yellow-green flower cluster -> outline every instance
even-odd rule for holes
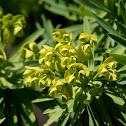
[[[90,72],[87,66],[84,65],[80,63],[74,63],[69,65],[67,70],[65,72],[65,76],[64,74],[65,80],[67,83],[72,83],[74,86],[76,82],[79,81],[85,81],[85,79],[89,76]]]
[[[54,68],[56,71],[63,71],[63,67],[61,65],[61,59],[59,54],[57,53],[56,52],[53,48],[46,45],[43,45],[44,48],[40,51],[39,61],[39,65],[40,63],[43,67],[43,65],[49,68],[50,69]]]
[[[92,48],[96,46],[97,42],[97,37],[94,35],[89,35],[86,33],[81,33],[79,37],[79,44],[84,46],[88,44],[90,44],[88,45]]]
[[[79,44],[81,45],[77,51],[77,55],[79,62],[83,62],[82,63],[86,61],[88,58],[89,60],[89,56],[90,57],[92,53],[91,52],[91,48],[94,48],[96,46],[97,42],[97,37],[96,36],[91,34],[91,35],[86,34],[88,33],[81,33],[79,37]]]
[[[39,49],[38,48],[36,42],[28,42],[24,44],[21,48],[21,53],[20,51],[21,57],[21,58],[25,60],[25,59],[29,59],[32,60],[33,58],[37,58],[38,56]]]
[[[7,44],[13,42],[15,38],[15,36],[18,36],[19,37],[23,35],[23,29],[26,25],[26,23],[25,19],[23,15],[16,15],[14,16],[11,14],[10,13],[6,15],[3,15],[3,11],[1,7],[0,9],[0,26],[1,34],[2,42]]]
[[[61,42],[64,43],[62,42],[67,43],[72,42],[73,38],[73,34],[71,32],[70,34],[67,32],[61,29],[55,29],[53,32],[53,37],[57,42]]]
[[[0,48],[0,68],[1,66],[2,65],[6,62],[7,58],[5,53],[3,49],[2,51]]]
[[[116,71],[116,66],[114,58],[111,56],[107,58],[103,63],[98,70],[98,74],[101,75],[103,75],[104,76],[106,80],[113,81],[117,80],[119,76],[119,75]]]
[[[39,86],[40,88],[44,89],[48,87],[49,89],[49,95],[53,97],[57,97],[57,94],[61,95],[62,101],[71,99],[75,97],[75,87],[81,85],[82,89],[83,89],[88,93],[92,93],[87,96],[87,98],[88,103],[90,102],[92,98],[91,94],[95,95],[100,94],[101,96],[101,86],[99,87],[95,87],[94,84],[89,82],[88,78],[90,74],[90,72],[87,66],[82,63],[82,62],[86,61],[89,57],[89,52],[91,52],[91,48],[95,47],[96,43],[97,43],[97,39],[95,35],[89,35],[85,33],[81,33],[79,37],[80,48],[78,49],[77,49],[72,45],[73,35],[68,33],[63,30],[59,29],[55,29],[53,33],[53,37],[57,42],[55,48],[45,45],[43,45],[43,47],[39,52],[39,61],[38,61],[41,66],[41,68],[37,67],[26,67],[27,69],[24,73],[25,78],[24,81],[24,85],[27,86],[31,86],[35,87]],[[99,75],[103,75],[105,78],[109,80],[113,80],[113,81],[117,79],[116,74],[117,76],[115,68],[117,68],[116,67],[114,59],[110,57],[108,62],[108,58],[99,69],[98,72]],[[35,50],[34,52],[33,46],[36,44],[33,42],[29,43],[26,43],[22,48],[22,57],[30,58],[36,55]],[[92,89],[88,88],[89,85],[89,87],[93,87]],[[94,90],[96,90],[95,94]],[[113,71],[113,73],[110,72]],[[81,52],[80,50],[81,47]],[[88,97],[91,96],[90,98]]]
[[[30,86],[36,87],[38,86],[43,89],[47,87],[48,86],[50,86],[54,84],[55,82],[55,74],[49,69],[43,67],[42,69],[38,67],[27,67],[29,66],[25,67],[28,69],[22,74],[25,76],[24,82],[24,86],[25,85],[28,87],[32,87]]]
[[[66,83],[64,79],[59,79],[61,80],[57,80],[53,86],[49,89],[49,95],[53,97],[57,97],[55,96],[59,93],[63,94],[60,96],[62,97],[62,101],[64,101],[68,100],[72,98],[75,98],[75,93],[74,86],[70,83]]]

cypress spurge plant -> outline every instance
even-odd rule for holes
[[[5,50],[8,44],[14,42],[16,36],[20,37],[23,33],[23,29],[25,26],[25,20],[22,15],[18,15],[14,16],[11,14],[3,15],[1,8],[0,10],[0,125],[5,126],[16,126],[26,124],[26,126],[37,125],[35,116],[32,107],[31,102],[37,105],[44,110],[43,114],[48,114],[50,118],[49,119],[44,126],[49,126],[52,122],[57,121],[57,126],[61,126],[70,125],[75,126],[88,125],[92,126],[105,125],[125,125],[126,123],[125,98],[126,100],[125,77],[125,55],[118,55],[119,50],[115,47],[111,52],[113,53],[105,53],[104,56],[103,61],[99,62],[94,61],[96,56],[93,48],[97,46],[98,40],[97,36],[91,33],[87,17],[84,18],[84,32],[79,35],[78,45],[79,46],[75,47],[73,41],[73,34],[65,31],[61,29],[56,29],[53,31],[52,38],[56,40],[56,44],[54,48],[47,45],[55,45],[48,42],[41,50],[40,43],[33,42],[40,36],[43,31],[43,29],[24,40],[19,47],[11,57],[8,60],[6,55]],[[125,48],[124,47],[120,50],[124,52]],[[108,29],[108,25],[104,23],[106,27],[104,27]],[[116,33],[114,29],[109,30]],[[18,61],[20,65],[15,65]],[[24,87],[32,87],[32,89],[26,88]],[[52,41],[52,39],[47,39]],[[21,54],[19,58],[19,53]],[[16,66],[18,68],[13,68]],[[22,61],[20,57],[23,59]]]
[[[97,43],[97,37],[89,33],[90,32],[85,33],[81,33],[79,37],[79,47],[77,48],[72,45],[73,35],[61,29],[55,29],[53,32],[53,37],[57,42],[54,48],[47,45],[43,45],[43,47],[38,53],[39,57],[38,61],[41,67],[32,67],[26,66],[26,70],[23,74],[24,78],[23,84],[27,87],[32,87],[36,88],[39,87],[43,89],[48,89],[48,95],[58,100],[60,104],[54,107],[56,108],[49,108],[43,112],[46,114],[52,113],[50,118],[44,126],[47,126],[58,119],[57,126],[73,125],[77,126],[84,125],[110,125],[110,126],[114,125],[114,121],[116,121],[116,124],[125,124],[125,118],[123,117],[124,113],[122,114],[120,108],[116,105],[119,104],[120,106],[125,104],[124,97],[118,97],[118,96],[113,94],[117,92],[121,96],[117,85],[117,81],[121,75],[116,71],[117,64],[112,56],[106,57],[100,67],[96,70],[92,69],[92,64],[94,65],[93,59],[94,55],[93,49]],[[26,59],[30,56],[36,55],[35,51],[29,52],[27,51],[31,46],[32,43],[28,43],[27,49],[25,45],[21,50],[25,50],[25,55],[23,51],[21,51],[21,55],[23,55]],[[113,113],[111,108],[116,108],[117,110]],[[120,118],[119,120],[117,113],[116,112],[119,114]],[[119,99],[119,103],[115,102]],[[32,101],[35,103],[37,101]]]

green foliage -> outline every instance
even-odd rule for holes
[[[24,33],[23,29],[26,24],[24,16],[18,15],[13,16],[12,14],[3,15],[3,11],[0,7],[0,126],[21,126],[25,123],[26,126],[38,126],[37,121],[31,103],[37,105],[43,112],[49,116],[48,120],[43,126],[47,126],[55,122],[57,126],[63,126],[68,125],[75,126],[79,126],[83,125],[88,126],[97,126],[102,125],[119,126],[126,125],[126,51],[125,46],[126,48],[126,13],[125,15],[126,7],[126,2],[123,0],[76,0],[72,1],[52,0],[27,1],[21,0],[17,7],[14,0],[12,0],[6,3],[10,12],[12,7],[14,6],[18,8],[17,12],[21,12],[27,17],[32,12],[33,19],[31,23],[36,24],[37,30],[23,40],[18,39],[20,43],[8,59],[7,57],[8,45],[17,40],[16,37],[21,37]],[[0,1],[1,5],[6,1]],[[40,6],[42,10],[40,16]],[[30,29],[34,30],[32,25]],[[62,21],[58,20],[62,17]],[[35,23],[35,19],[39,19]]]
[[[117,60],[116,54],[110,54],[110,57],[106,58],[106,59],[100,67],[97,72],[93,70],[90,72],[89,68],[85,65],[90,56],[80,63],[79,57],[83,54],[79,52],[77,48],[72,45],[72,35],[65,31],[60,29],[53,30],[53,38],[57,40],[57,43],[54,48],[50,47],[46,45],[43,45],[44,48],[40,50],[39,62],[42,68],[36,67],[25,67],[28,69],[24,73],[25,77],[24,81],[24,85],[27,86],[45,88],[49,87],[48,91],[50,96],[55,98],[60,101],[61,107],[56,106],[56,109],[49,109],[45,110],[44,114],[51,113],[51,116],[45,125],[49,125],[53,122],[58,120],[57,125],[66,125],[67,121],[69,120],[70,125],[76,125],[77,120],[81,121],[83,114],[86,114],[89,119],[89,122],[84,121],[79,123],[81,124],[86,123],[86,125],[96,125],[94,124],[100,125],[103,123],[106,125],[113,125],[111,118],[103,100],[102,99],[103,95],[108,96],[113,99],[113,103],[117,104],[124,107],[125,102],[124,98],[115,96],[110,93],[118,92],[116,90],[114,91],[111,90],[111,86],[106,86],[112,84],[112,80],[116,83],[120,78],[119,74],[116,70],[117,66],[113,57]],[[84,46],[95,47],[97,42],[97,39],[95,35],[89,35],[86,33],[81,33],[79,37],[79,41],[80,45],[79,49],[81,48],[83,52],[87,52],[89,50],[80,47]],[[98,110],[94,113],[90,112],[95,108],[89,107],[94,101]],[[96,121],[97,117],[102,119],[102,121]],[[74,56],[75,60],[72,61],[70,58]],[[58,68],[57,61],[61,68],[61,69]],[[90,52],[92,56],[92,51],[90,51]],[[120,95],[119,91],[117,95]],[[101,113],[98,116],[97,113]],[[123,124],[126,121],[122,121]],[[69,116],[72,114],[73,117]],[[83,56],[84,60],[86,58]],[[95,114],[97,115],[96,118]]]
[[[21,15],[12,16],[11,14],[3,16],[1,16],[1,18],[2,24],[0,28],[0,46],[0,73],[0,125],[3,126],[22,126],[24,122],[27,125],[37,125],[35,114],[34,114],[31,102],[32,100],[37,98],[41,96],[40,92],[29,89],[24,88],[24,86],[22,86],[23,81],[22,80],[22,75],[25,69],[24,67],[27,62],[24,63],[21,59],[19,55],[22,43],[29,41],[34,41],[40,36],[43,31],[43,29],[37,31],[30,36],[29,36],[24,40],[22,42],[19,46],[8,59],[6,55],[6,50],[5,50],[10,42],[8,44],[4,42],[2,38],[3,36],[3,31],[6,29],[8,29],[13,32],[10,37],[10,39],[11,41],[11,36],[13,39],[13,35],[18,36],[21,29],[22,32],[24,26],[25,20],[23,16]],[[36,50],[36,45],[35,46],[34,43],[31,45],[30,46],[31,50]],[[13,19],[8,19],[8,16],[11,16],[12,18]],[[3,37],[8,38],[8,34],[7,34]],[[37,63],[33,61],[32,65]]]

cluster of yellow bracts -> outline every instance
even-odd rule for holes
[[[0,6],[0,28],[1,34],[0,32],[1,37],[2,38],[0,38],[3,43],[5,44],[9,44],[13,42],[14,42],[16,36],[21,37],[23,34],[23,29],[26,25],[26,23],[25,19],[23,15],[15,15],[15,16],[10,13],[5,15],[3,15],[3,10]]]
[[[43,49],[39,51],[39,50],[36,43],[34,42],[29,42],[24,44],[21,49],[21,57],[24,59],[31,59],[39,57],[39,63],[41,66],[41,68],[37,67],[26,67],[27,69],[23,74],[25,78],[23,82],[25,86],[32,87],[30,86],[36,87],[38,86],[43,89],[49,87],[49,95],[55,97],[56,97],[57,94],[61,94],[61,97],[66,100],[67,100],[71,99],[75,97],[75,92],[74,88],[78,82],[79,83],[85,84],[87,83],[87,79],[90,74],[90,71],[87,66],[83,64],[90,57],[91,53],[91,48],[95,47],[97,43],[97,37],[94,35],[89,35],[85,33],[81,33],[79,37],[79,41],[80,47],[77,49],[72,45],[73,35],[65,31],[60,29],[56,29],[53,33],[53,38],[58,42],[55,47],[55,48],[50,47],[46,45],[43,45]],[[104,62],[98,70],[98,75],[100,76],[104,76],[106,80],[115,81],[117,78],[116,65],[114,60],[113,57],[109,57],[109,58],[104,61]]]

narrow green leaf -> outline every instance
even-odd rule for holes
[[[31,42],[37,40],[40,36],[41,35],[44,33],[44,29],[43,28],[34,32],[26,38],[24,39],[20,45],[21,46],[17,48],[19,48],[26,42]]]
[[[73,100],[69,100],[66,104],[68,108],[68,112],[73,112],[74,100],[72,99]]]
[[[107,23],[102,19],[98,17],[98,16],[93,13],[92,14],[92,15],[96,20],[108,33],[121,37],[119,33],[117,33],[119,32],[115,30],[111,25]],[[121,54],[121,52],[124,52],[125,48],[125,47],[120,46],[122,45],[118,45],[110,52],[113,53],[119,54],[117,53]]]
[[[120,5],[121,15],[122,15],[125,25],[126,23],[126,9],[125,9],[123,4],[121,0]]]
[[[70,114],[71,113],[69,113],[64,120],[61,126],[66,126],[66,124],[69,118]]]
[[[95,102],[91,102],[90,106],[89,104],[89,109],[95,122],[96,126],[99,126],[100,122],[100,119],[99,114],[94,103]]]
[[[103,100],[101,99],[103,98],[99,98],[96,102],[96,98],[95,101],[97,109],[98,110],[101,117],[105,125],[113,126],[108,112],[105,105],[104,104]]]
[[[36,124],[36,118],[32,108],[31,104],[27,105],[29,104],[25,105],[27,104],[22,104],[23,112],[22,110],[21,116],[23,120],[27,126],[32,126],[30,125],[36,126],[37,122]]]
[[[87,109],[89,117],[89,125],[91,126],[95,126],[93,119],[88,107],[87,108]]]
[[[122,77],[126,77],[126,65],[123,65],[123,67],[121,67],[118,71],[121,76]],[[122,81],[117,83],[122,84],[124,85],[125,83],[126,85],[125,80]]]
[[[116,61],[121,64],[126,65],[126,56],[122,55],[115,54],[109,53],[109,56],[113,56]]]
[[[124,118],[122,113],[120,107],[114,103],[114,102],[108,95],[104,95],[104,102],[108,110],[113,114],[115,118],[119,120],[123,125],[124,123],[125,121],[126,123],[126,118]],[[116,111],[115,112],[115,110],[116,110]]]
[[[126,49],[125,47],[119,44],[117,46],[113,48],[113,50],[109,53],[116,54],[122,54]]]
[[[92,15],[96,20],[105,30],[111,34],[115,35],[120,36],[120,35],[110,24],[106,23],[103,19],[99,18],[96,14],[92,13]]]
[[[104,2],[97,0],[98,1],[94,0],[91,0],[92,4],[99,8],[100,9],[110,13],[110,9],[109,11],[108,9],[104,4]]]
[[[94,47],[94,51],[97,50],[100,45],[101,45],[102,41],[102,40],[105,36],[105,34],[103,33],[99,35],[98,38],[98,42],[95,48]]]
[[[80,6],[80,11],[82,12],[83,16],[85,16],[92,17],[91,12],[83,6]]]
[[[78,20],[78,17],[75,15],[77,14],[72,12],[72,14],[70,13],[68,13],[70,12],[66,10],[69,8],[70,9],[78,9],[77,6],[74,5],[70,3],[67,3],[67,6],[66,3],[66,2],[62,0],[59,0],[58,2],[55,0],[43,0],[44,3],[43,6],[45,9],[59,15],[61,15],[69,19],[69,20],[73,20],[74,21]]]
[[[100,9],[94,5],[89,1],[85,0],[73,0],[80,5],[82,5],[90,11],[92,12],[94,9],[95,11],[102,10]]]
[[[15,103],[17,110],[20,114],[21,117],[20,117],[23,121],[26,126],[32,126],[30,125],[35,126],[37,125],[36,117],[35,116],[31,102],[32,100],[36,98],[36,96],[40,97],[40,95],[36,94],[38,93],[32,90],[26,89],[25,88],[20,90],[15,90],[14,93],[14,100],[16,100]]]
[[[78,15],[85,16],[82,12],[79,12],[81,11],[77,8],[78,9],[72,8],[68,8],[64,9],[70,12],[72,12]]]
[[[122,106],[126,103],[125,102],[122,98],[116,96],[109,93],[106,93],[107,95],[113,99],[114,103],[115,103]]]
[[[126,85],[126,81],[122,81],[120,82],[117,83],[121,85]]]
[[[0,120],[0,125],[6,118],[5,117],[1,119]]]
[[[68,26],[63,28],[65,31],[70,32],[78,32],[78,31],[82,32],[83,30],[83,28],[82,24],[75,24],[77,25]]]
[[[4,99],[4,97],[0,98],[0,105]]]
[[[118,28],[122,33],[122,34],[126,35],[126,26],[121,23],[117,21],[115,21],[116,24]]]
[[[122,112],[121,112],[122,116],[124,117],[125,121],[126,122],[126,114]],[[125,123],[126,124],[126,123]]]
[[[78,107],[78,108],[75,112],[74,116],[71,121],[70,124],[72,126],[74,123],[80,116],[84,111],[85,109],[85,105],[81,102]]]
[[[55,100],[52,98],[39,98],[34,100],[33,99],[32,103],[36,103],[46,101]]]
[[[53,27],[51,21],[52,20],[47,20],[44,14],[42,14],[41,17],[43,26],[44,26],[46,34],[48,37],[47,38],[51,39],[52,37]]]
[[[46,114],[58,111],[62,111],[62,108],[58,105],[59,106],[55,106],[55,108],[51,109],[47,109],[42,113],[45,114]]]
[[[105,49],[108,49],[110,47],[111,39],[109,36],[107,36],[104,46]]]
[[[83,27],[84,33],[86,33],[90,35],[91,35],[90,24],[89,26],[88,18],[89,17],[85,16],[83,22]]]
[[[58,119],[59,119],[62,114],[64,110],[60,110],[60,111],[55,112],[47,121],[43,126],[48,126]]]
[[[118,43],[125,47],[126,47],[126,39],[122,37],[115,35],[111,34],[107,34]]]
[[[56,126],[66,126],[66,124],[69,118],[70,114],[70,113],[67,114],[66,113],[62,114],[62,115],[59,119],[59,121],[58,121]]]

